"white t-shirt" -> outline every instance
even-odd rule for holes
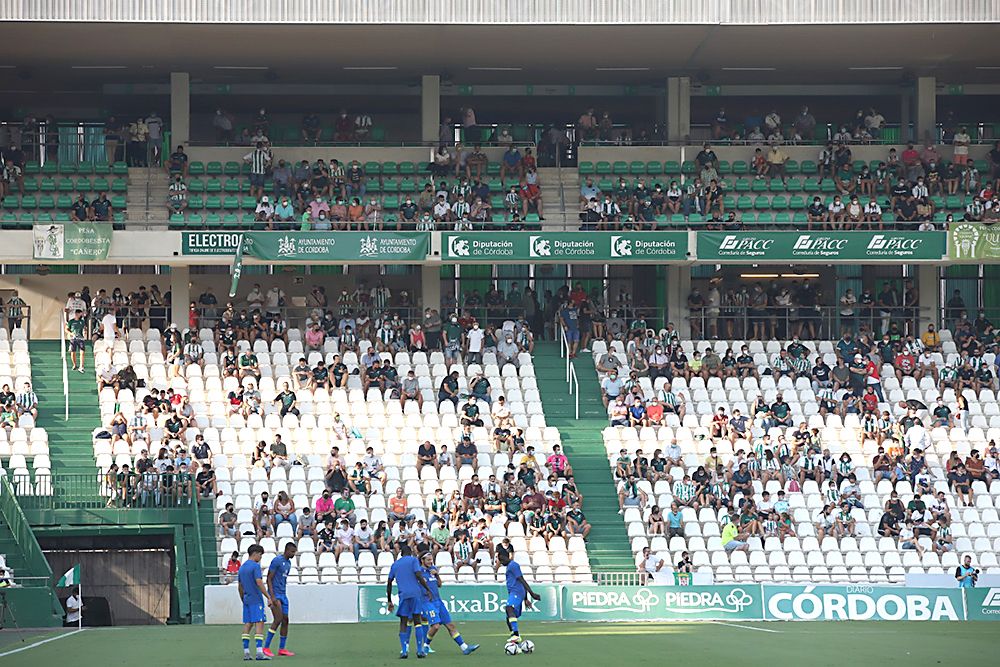
[[[673,578],[670,570],[662,559],[654,554],[650,554],[644,561],[644,569],[653,579],[656,583],[673,583]],[[657,571],[657,567],[663,562],[664,567]]]
[[[335,532],[335,540],[339,543],[348,546],[353,545],[354,530],[350,528],[345,529],[337,529]]]
[[[968,145],[971,140],[969,135],[965,133],[958,133],[953,136],[954,148],[953,155],[968,155]]]
[[[66,604],[67,610],[66,621],[69,623],[75,623],[79,622],[81,615],[80,609],[82,606],[82,600],[74,595],[70,595],[67,599]]]
[[[113,342],[115,339],[115,332],[116,320],[115,315],[111,313],[107,313],[102,318],[102,324],[104,339],[109,342]]]
[[[482,329],[472,328],[467,333],[468,347],[468,351],[477,353],[482,351],[482,346],[485,334]]]

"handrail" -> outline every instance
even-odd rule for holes
[[[52,571],[41,549],[26,517],[18,501],[13,487],[6,476],[0,476],[0,515],[7,524],[14,541],[19,547],[29,570],[33,575],[46,577],[50,582],[52,577]]]
[[[567,383],[570,381],[570,373],[571,361],[569,353],[569,349],[568,340],[566,336],[565,329],[560,326],[559,328],[560,334],[560,357],[565,358],[566,362],[565,379]],[[559,326],[558,321],[555,326]]]
[[[575,365],[571,365],[570,368],[572,382],[569,387],[570,394],[574,396],[575,402],[575,419],[579,420],[579,396],[580,394],[578,377],[575,369]]]
[[[60,342],[62,366],[62,377],[64,392],[64,420],[69,421],[69,386],[68,377],[66,348],[67,328],[68,324],[65,311],[62,315],[62,323],[60,337]]]

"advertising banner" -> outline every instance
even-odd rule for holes
[[[1000,260],[1000,229],[992,225],[985,225],[981,223],[952,223],[949,227],[948,232],[947,253],[950,260],[986,260],[995,261]]]
[[[33,226],[33,259],[40,260],[102,261],[107,259],[110,251],[113,227],[111,223],[79,222],[81,223],[56,223]]]
[[[1000,621],[1000,588],[978,588],[964,589],[966,600],[966,619],[971,621],[982,620]]]
[[[242,237],[244,256],[271,261],[346,262],[350,261],[421,262],[425,260],[430,249],[430,234],[425,232],[404,233],[386,232],[205,232],[184,232],[182,236],[182,255],[234,255]]]
[[[503,584],[495,585],[446,585],[441,587],[440,591],[442,599],[453,618],[458,621],[473,620],[502,620],[508,592]],[[358,600],[359,621],[395,620],[394,614],[388,611],[385,585],[364,585],[359,587]],[[532,620],[560,620],[560,600],[562,587],[554,585],[538,584],[531,588],[541,595],[541,600],[534,602],[533,609],[525,609],[523,617]],[[393,603],[399,603],[394,594]]]
[[[748,620],[761,620],[763,616],[763,598],[761,586],[750,584],[745,586],[662,586],[628,587],[583,585],[565,587],[563,594],[563,619],[589,621],[633,621],[729,619]]]
[[[757,263],[770,262],[827,261],[832,262],[845,260],[858,261],[888,260],[893,261],[940,260],[945,252],[945,234],[941,232],[697,232],[697,256],[699,260],[746,261]]]
[[[686,261],[688,251],[687,232],[505,232],[496,234],[476,233],[442,233],[442,259],[449,260],[487,263],[509,261],[546,262],[560,263],[569,261],[626,262],[667,262]]]
[[[958,589],[888,587],[884,586],[778,586],[764,585],[764,620],[861,620],[956,621],[965,619],[962,591]]]

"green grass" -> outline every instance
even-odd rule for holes
[[[940,665],[981,664],[994,651],[1000,625],[983,622],[893,622],[741,623],[732,626],[719,623],[523,623],[522,636],[536,642],[535,654],[507,657],[501,649],[508,632],[502,622],[460,623],[459,628],[466,640],[483,644],[474,655],[465,658],[442,630],[434,642],[436,653],[419,664],[495,666],[532,663],[546,667],[612,664],[630,667],[667,664],[706,667],[732,664],[741,667],[789,664],[789,660],[812,665]],[[8,667],[71,664],[75,667],[138,665],[144,667],[237,664],[241,662],[240,631],[238,626],[160,626],[92,629],[8,656],[2,653],[23,645],[12,631],[0,631],[0,664]],[[288,647],[298,654],[295,658],[275,658],[276,663],[303,666],[349,665],[359,667],[399,664],[396,625],[391,623],[368,623],[352,625],[292,625]],[[27,642],[38,641],[39,635],[33,631]]]

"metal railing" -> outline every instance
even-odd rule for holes
[[[595,573],[595,579],[598,586],[638,586],[645,585],[649,578],[648,574],[641,572],[634,571],[632,572],[601,572]]]
[[[573,362],[569,352],[569,346],[565,330],[560,327],[560,334],[559,338],[560,348],[560,357],[565,358],[566,362],[565,378],[568,388],[569,395],[574,397],[575,401],[575,419],[579,419],[579,383]]]
[[[51,583],[52,572],[18,500],[15,489],[5,476],[0,475],[0,515],[6,523],[14,541],[20,549],[23,558],[29,571]]]
[[[61,317],[60,338],[60,345],[62,368],[62,380],[64,392],[64,420],[69,421],[69,397],[70,393],[68,377],[67,360],[67,337],[68,333],[67,328],[68,324],[65,311]]]
[[[190,511],[197,490],[193,481],[181,483],[177,474],[130,473],[127,479],[111,479],[107,474],[96,471],[91,474],[57,474],[13,475],[10,479],[11,492],[24,509],[36,510],[83,509],[159,509],[165,510],[180,509]]]

